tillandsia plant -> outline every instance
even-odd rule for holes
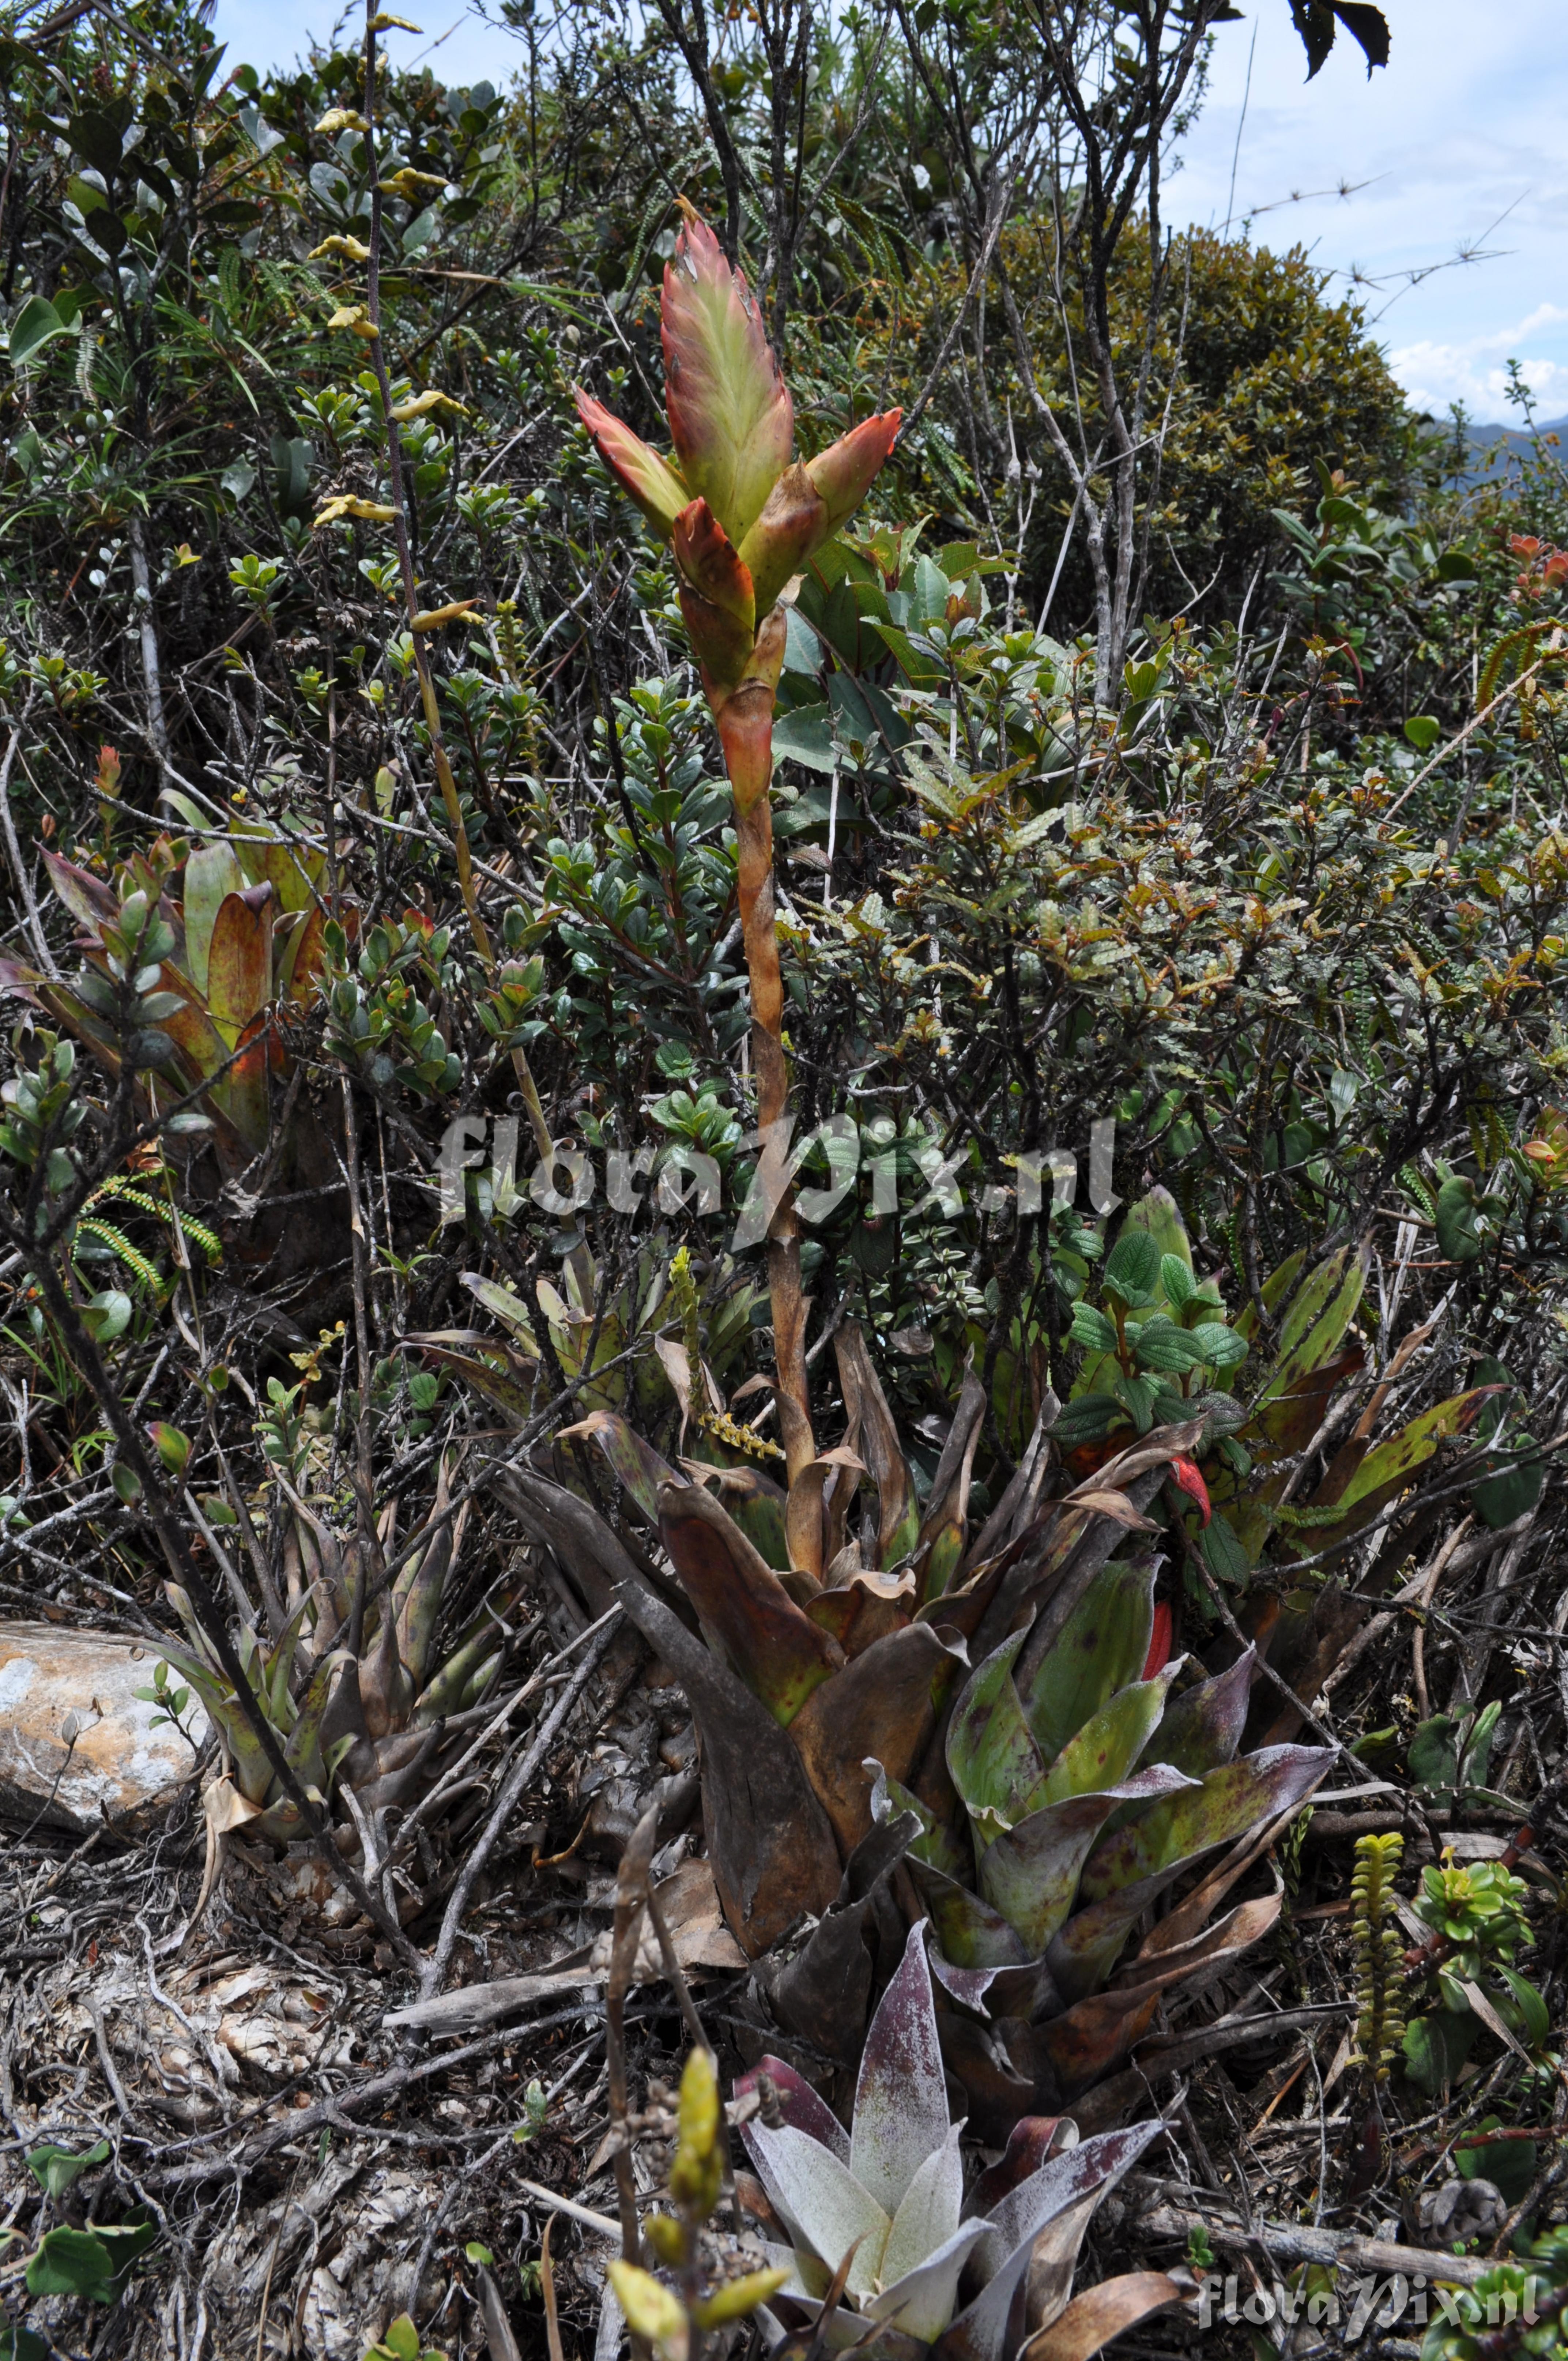
[[[271,1174],[286,1187],[306,1188],[335,1179],[335,1164],[309,1103],[296,1089],[285,1110],[274,1106],[274,1082],[289,1082],[296,1071],[283,1019],[304,1015],[323,979],[330,919],[322,897],[323,858],[262,820],[238,820],[216,833],[192,805],[188,817],[209,829],[197,843],[161,835],[104,879],[45,850],[44,862],[55,895],[78,923],[82,971],[65,983],[10,961],[0,972],[5,987],[48,1011],[114,1075],[129,1052],[147,1112],[161,1116],[182,1155],[195,1144],[210,1144],[222,1181],[237,1185],[248,1172],[253,1187],[231,1202],[253,1215],[260,1202],[254,1188],[258,1161],[272,1153]],[[140,1029],[122,1034],[117,987],[128,941],[142,939]],[[305,1258],[312,1249],[310,1227],[296,1221],[288,1225],[293,1257]]]
[[[822,2323],[828,2345],[897,2357],[932,2345],[944,2361],[1005,2361],[1014,2311],[1027,2284],[1025,2325],[1031,2333],[1050,2325],[1068,2305],[1078,2253],[1096,2207],[1166,2127],[1159,2119],[1080,2141],[1076,2125],[1063,2117],[1032,2117],[1017,2125],[1000,2161],[976,2177],[966,2193],[961,2142],[965,2123],[950,2123],[942,2040],[922,1925],[916,1926],[870,2026],[858,2074],[850,2131],[788,2063],[769,2055],[737,2085],[738,2095],[757,2092],[765,2109],[744,2123],[741,2137],[791,2244],[779,2253],[782,2284],[773,2308],[787,2325],[827,2298],[845,2307]]]
[[[1190,1455],[1202,1444],[1202,1415],[1150,1434],[1053,1499],[1049,1397],[1016,1473],[978,1532],[970,1533],[968,1490],[987,1396],[970,1373],[923,1508],[861,1334],[848,1322],[834,1336],[848,1433],[785,1493],[757,1461],[663,1460],[619,1411],[599,1409],[556,1438],[561,1483],[536,1467],[509,1469],[501,1488],[529,1531],[582,1577],[597,1608],[619,1600],[684,1684],[701,1738],[707,1845],[728,1923],[751,1956],[764,1954],[808,1914],[821,1922],[802,1946],[764,1971],[768,2002],[780,2026],[851,2067],[891,1926],[915,1894],[931,1912],[946,1953],[944,2032],[986,2138],[1091,2086],[1149,2024],[1161,1993],[1266,1931],[1277,1904],[1249,1904],[1204,1932],[1223,1881],[1164,1925],[1113,1995],[1102,1992],[1138,1915],[1203,1854],[1293,1805],[1329,1757],[1290,1745],[1235,1763],[1254,1660],[1207,1684],[1169,1656],[1168,1612],[1157,1643],[1149,1504],[1173,1469],[1203,1492]],[[591,1506],[573,1457],[587,1448],[603,1454],[663,1552],[657,1561]],[[823,1573],[806,1572],[790,1530],[804,1511],[827,1538]],[[1031,1730],[1009,1673],[1028,1641],[1025,1689],[1039,1726]],[[994,1901],[979,1872],[988,1880],[1020,1855]]]
[[[885,1780],[876,1802],[883,1817],[912,1813],[921,1823],[906,1863],[937,1934],[935,1971],[957,2007],[948,2031],[947,2056],[990,2126],[1013,2111],[1069,2103],[1099,2079],[1148,2027],[1162,1996],[1199,1969],[1244,1949],[1274,1924],[1280,1897],[1245,1904],[1207,1927],[1227,1881],[1212,1878],[1161,1920],[1128,1965],[1117,1966],[1136,1922],[1205,1856],[1293,1808],[1332,1763],[1330,1751],[1284,1744],[1238,1757],[1255,1665],[1252,1649],[1211,1679],[1187,1658],[1168,1659],[1169,1640],[1155,1627],[1156,1557],[1147,1554],[1106,1563],[1063,1613],[1059,1592],[984,1657],[961,1690],[945,1730],[945,1770],[957,1811],[932,1808],[941,1783],[928,1767],[916,1794]]]
[[[284,1509],[268,1552],[241,1499],[187,1501],[211,1534],[244,1532],[265,1606],[265,1630],[241,1625],[237,1652],[252,1697],[312,1803],[341,1806],[342,1841],[389,1862],[384,1814],[395,1806],[406,1816],[398,1844],[411,1847],[419,1807],[448,1768],[466,1717],[496,1682],[507,1650],[504,1620],[491,1599],[442,1649],[437,1632],[454,1567],[461,1556],[467,1506],[450,1515],[449,1467],[443,1461],[429,1530],[396,1554],[391,1520],[384,1518],[367,1553],[359,1537],[342,1543],[295,1485],[308,1482],[291,1393],[276,1381],[264,1441]],[[205,1793],[209,1825],[216,1836],[236,1828],[281,1847],[305,1833],[298,1806],[287,1796],[185,1594],[171,1584],[169,1595],[189,1638],[189,1648],[165,1647],[167,1661],[196,1692],[225,1744],[226,1771]],[[189,1440],[168,1427],[153,1439],[167,1469],[183,1475]]]
[[[663,282],[662,329],[673,458],[663,457],[580,388],[576,403],[595,447],[659,538],[673,545],[681,609],[719,736],[735,803],[740,910],[751,986],[757,1114],[765,1155],[785,1168],[781,1126],[789,1092],[783,1029],[784,993],[775,931],[771,786],[775,692],[784,660],[790,588],[808,561],[856,511],[892,449],[902,417],[898,410],[867,418],[817,456],[795,461],[793,404],[743,273],[730,269],[712,232],[683,201],[685,219]],[[784,1191],[770,1225],[769,1252],[781,1433],[792,1485],[815,1460],[805,1354],[805,1314],[796,1221]]]

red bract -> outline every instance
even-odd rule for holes
[[[1173,1624],[1171,1608],[1167,1601],[1158,1601],[1154,1608],[1150,1644],[1141,1677],[1146,1683],[1163,1669],[1170,1658]]]
[[[1203,1477],[1196,1464],[1189,1458],[1176,1457],[1169,1462],[1169,1478],[1198,1505],[1204,1527],[1210,1523],[1212,1512],[1209,1493]]]

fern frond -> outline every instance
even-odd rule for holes
[[[155,1294],[160,1291],[163,1282],[158,1270],[115,1224],[91,1214],[85,1214],[77,1222],[78,1232],[88,1234],[108,1246],[115,1255]]]
[[[1435,1220],[1436,1202],[1434,1195],[1413,1165],[1407,1163],[1400,1168],[1398,1177],[1407,1192],[1416,1202],[1420,1212],[1429,1222]]]

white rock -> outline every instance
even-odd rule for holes
[[[136,1697],[137,1687],[151,1687],[158,1649],[129,1638],[40,1623],[0,1623],[0,1815],[25,1827],[30,1821],[81,1836],[100,1821],[103,1808],[117,1820],[162,1806],[194,1768],[192,1747],[169,1724],[153,1729],[159,1708]],[[193,1695],[182,1720],[199,1746],[206,1734],[206,1718]]]

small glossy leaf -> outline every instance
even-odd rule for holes
[[[1469,2013],[1439,2008],[1409,2021],[1402,2043],[1408,2078],[1430,2097],[1436,2097],[1457,2078],[1480,2027],[1478,2020]]]
[[[11,325],[8,349],[13,367],[18,367],[27,362],[55,336],[70,333],[73,323],[60,316],[54,304],[43,297],[35,295],[25,301]]]
[[[48,2196],[57,2200],[69,2190],[83,2171],[106,2160],[111,2152],[108,2142],[101,2140],[89,2149],[79,2154],[51,2142],[27,2153],[27,2165]]]

